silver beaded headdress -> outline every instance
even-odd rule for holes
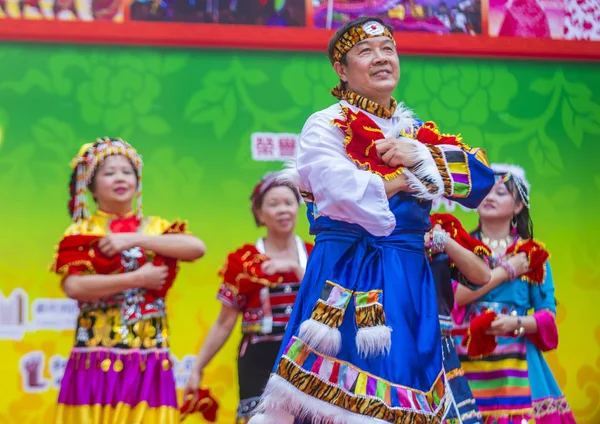
[[[137,192],[137,202],[136,213],[137,217],[141,219],[142,215],[142,169],[143,165],[142,158],[130,144],[121,139],[111,139],[107,137],[101,139],[99,137],[95,143],[89,143],[82,146],[79,152],[71,162],[73,173],[70,188],[70,192],[71,198],[69,204],[69,208],[73,221],[77,222],[89,216],[89,210],[87,198],[87,191],[94,175],[98,167],[106,157],[113,155],[120,155],[124,156],[130,160],[136,172],[138,181]]]
[[[513,178],[514,181],[520,196],[526,208],[530,209],[530,199],[529,195],[530,189],[530,185],[526,178],[524,169],[518,166],[510,164],[491,164],[491,167],[495,174],[498,180],[504,183]]]

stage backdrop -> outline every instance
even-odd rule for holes
[[[241,0],[0,0],[0,40],[15,40],[49,42],[126,44],[133,45],[267,49],[321,51],[334,30],[350,20],[362,16],[377,16],[395,29],[397,42],[403,52],[424,55],[440,55],[535,58],[600,60],[600,3],[596,0]]]
[[[173,350],[180,385],[184,383],[192,354],[197,352],[220,307],[215,297],[219,284],[217,272],[229,251],[262,235],[254,226],[248,198],[256,181],[267,171],[279,169],[282,162],[264,160],[288,156],[294,147],[294,137],[310,114],[334,102],[327,91],[336,83],[324,54],[284,54],[251,52],[32,45],[0,45],[0,188],[2,233],[0,244],[0,374],[2,378],[0,424],[50,424],[64,363],[73,341],[74,305],[63,298],[58,278],[48,272],[54,247],[68,223],[67,209],[68,163],[81,144],[102,136],[121,136],[132,142],[145,157],[144,203],[146,213],[189,220],[191,230],[206,242],[209,253],[196,264],[184,266],[168,300]],[[557,292],[560,348],[546,356],[580,423],[600,423],[600,260],[597,222],[600,188],[600,92],[599,65],[408,58],[402,60],[402,78],[397,97],[413,107],[422,119],[435,119],[445,132],[461,132],[467,143],[485,147],[492,161],[518,163],[526,168],[532,187],[532,211],[537,235],[550,249]],[[235,357],[240,334],[238,329],[207,370],[205,380],[221,403],[218,423],[233,423],[237,400]],[[476,214],[455,209],[470,229],[476,225]],[[309,240],[303,215],[297,233]],[[187,421],[200,424],[199,417]]]

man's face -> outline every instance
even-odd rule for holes
[[[347,66],[337,62],[334,66],[341,80],[347,83],[349,89],[370,99],[376,99],[385,95],[390,96],[399,82],[400,72],[399,60],[395,46],[392,40],[386,36],[379,36],[368,38],[356,44],[346,55]]]

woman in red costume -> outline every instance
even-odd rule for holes
[[[53,270],[63,278],[62,287],[66,295],[78,301],[80,310],[77,321],[75,342],[61,384],[56,417],[56,424],[179,423],[179,417],[175,381],[170,361],[169,336],[165,298],[178,270],[177,261],[193,261],[203,256],[206,248],[201,241],[185,231],[186,224],[142,215],[142,159],[133,147],[123,140],[105,138],[83,146],[73,161],[69,208],[73,221],[66,231],[59,245]],[[96,212],[90,214],[87,207],[88,189],[97,204]],[[133,199],[137,197],[137,209],[132,209]]]
[[[281,343],[313,244],[303,242],[294,232],[300,200],[300,194],[296,186],[289,182],[278,180],[279,172],[266,175],[255,188],[251,197],[253,214],[257,225],[266,227],[267,235],[251,245],[247,244],[230,254],[220,274],[223,279],[217,298],[223,303],[220,314],[210,330],[196,361],[185,391],[186,396],[193,393],[201,383],[203,370],[230,337],[239,315],[241,315],[243,337],[239,348],[238,369],[240,403],[238,407],[237,423],[246,423],[252,416],[277,358]]]

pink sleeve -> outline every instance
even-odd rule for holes
[[[226,305],[241,311],[244,309],[246,303],[246,299],[245,295],[239,293],[238,287],[225,282],[220,285],[220,287],[217,295],[217,299]]]
[[[535,346],[542,351],[549,351],[557,348],[558,344],[558,333],[555,320],[552,314],[546,310],[539,310],[534,313],[533,316],[537,322],[538,332],[534,334],[528,334],[528,337]]]
[[[465,317],[466,311],[466,306],[458,306],[455,300],[454,305],[452,311],[452,316],[453,320],[456,324],[461,325],[463,322]],[[455,296],[456,294],[457,288],[459,284],[456,280],[452,280],[452,285]]]

